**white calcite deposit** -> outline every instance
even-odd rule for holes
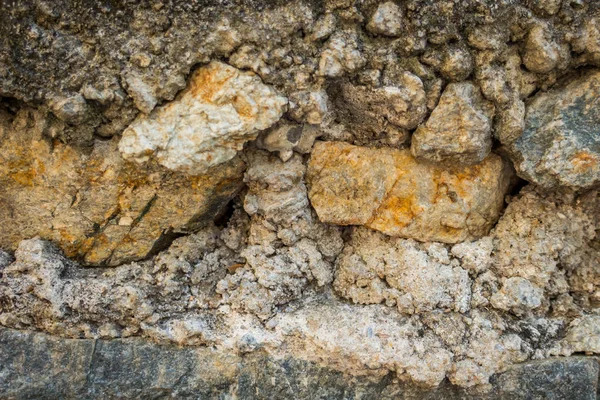
[[[176,100],[156,109],[148,115],[141,115],[125,130],[119,145],[119,149],[124,158],[134,160],[139,163],[154,159],[167,168],[195,175],[204,173],[212,167],[232,159],[247,141],[255,139],[260,131],[269,127],[279,120],[285,110],[287,99],[281,96],[272,88],[263,84],[259,77],[252,73],[247,73],[220,62],[214,61],[194,72],[187,87]]]

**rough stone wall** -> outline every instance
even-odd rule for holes
[[[515,364],[557,356],[600,354],[600,3],[593,0],[406,0],[238,1],[62,2],[16,0],[0,3],[0,326],[65,338],[120,340],[132,337],[205,350],[223,363],[223,381],[202,383],[206,394],[241,371],[226,366],[232,360],[292,359],[308,375],[323,367],[345,378],[374,382],[368,389],[383,392],[389,380],[427,390],[468,390],[480,396],[497,389],[497,379],[518,380]],[[9,398],[15,387],[0,385]]]

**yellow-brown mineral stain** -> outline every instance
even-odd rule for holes
[[[463,220],[467,220],[470,213],[475,212],[491,216],[492,220],[498,217],[503,206],[504,196],[510,185],[510,178],[513,172],[502,158],[493,154],[477,165],[444,169],[434,165],[416,162],[409,150],[378,149],[356,146],[340,142],[321,142],[314,146],[307,172],[310,200],[322,222],[344,225],[363,225],[390,235],[427,241],[431,240],[452,243],[479,237],[487,233],[494,223],[483,219],[480,224],[455,226],[447,226],[447,215],[454,215]]]
[[[599,162],[598,158],[588,152],[584,151],[580,151],[573,156],[570,161],[573,166],[574,170],[579,173],[584,173],[598,166]]]

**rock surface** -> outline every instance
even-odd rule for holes
[[[478,88],[470,82],[449,84],[444,91],[437,106],[430,115],[429,119],[416,130],[412,138],[411,149],[413,155],[419,160],[424,160],[444,165],[470,165],[477,164],[483,161],[491,151],[492,143],[492,122],[494,107],[492,103],[484,99]]]
[[[205,174],[213,167],[231,160],[243,147],[244,143],[257,137],[259,131],[267,128],[277,122],[283,113],[287,100],[279,95],[271,88],[263,84],[257,76],[252,73],[244,73],[223,63],[215,61],[206,66],[200,68],[192,74],[188,87],[172,102],[165,106],[160,107],[147,116],[143,115],[137,118],[123,133],[119,146],[119,150],[125,159],[143,162],[153,159],[170,170],[185,172],[194,175]]]
[[[600,72],[587,72],[565,84],[545,92],[538,93],[527,106],[525,118],[525,128],[522,135],[510,147],[518,173],[525,179],[548,188],[563,186],[578,189],[592,187],[600,182]]]
[[[576,400],[595,400],[598,381],[598,364],[594,359],[577,357],[539,361],[512,367],[507,371],[492,378],[492,386],[488,393],[470,393],[454,386],[446,384],[437,389],[423,389],[384,378],[377,381],[352,377],[307,361],[292,358],[274,359],[260,353],[241,357],[204,348],[185,348],[158,345],[137,339],[115,340],[74,340],[53,338],[42,334],[2,329],[0,333],[0,354],[3,360],[0,382],[0,396],[15,399],[44,398],[83,399],[173,397],[184,399],[219,398],[230,395],[240,399],[268,398],[327,399],[352,399],[367,398],[390,399],[434,399],[442,396],[448,399],[545,399],[548,395]]]
[[[600,196],[596,164],[600,1],[427,0],[233,0],[109,2],[55,2],[44,0],[13,0],[0,6],[0,273],[0,325],[22,331],[0,331],[0,398],[464,398],[595,398],[596,390],[600,306]],[[511,160],[523,180],[512,186]],[[553,359],[578,353],[589,357]]]
[[[367,86],[344,83],[334,92],[334,100],[339,107],[338,118],[352,126],[353,134],[360,137],[362,131],[363,133],[362,143],[367,143],[383,133],[389,135],[397,135],[404,130],[416,128],[423,120],[427,112],[426,103],[426,94],[421,80],[411,73],[405,72],[387,86],[372,88]]]
[[[451,246],[394,238],[363,227],[344,232],[320,223],[308,206],[307,192],[301,181],[304,169],[299,156],[284,164],[273,155],[256,151],[247,153],[250,166],[245,178],[250,187],[242,211],[237,205],[226,227],[209,226],[173,242],[170,248],[150,260],[108,268],[81,267],[65,258],[53,245],[38,239],[23,241],[14,255],[16,260],[4,268],[0,280],[0,325],[21,329],[35,329],[71,338],[122,338],[139,335],[164,343],[209,347],[235,355],[264,351],[275,358],[288,356],[314,362],[357,376],[384,377],[391,372],[400,379],[433,388],[446,378],[459,387],[486,387],[494,374],[526,359],[598,351],[594,311],[597,307],[598,251],[593,232],[588,230],[590,218],[598,219],[597,194],[566,198],[541,195],[529,188],[512,201],[492,236]],[[526,226],[538,227],[537,234],[527,235]],[[526,270],[524,260],[531,260],[533,271]],[[338,295],[357,304],[340,301]],[[573,239],[568,243],[561,234]]]
[[[314,147],[308,167],[307,179],[310,199],[321,221],[341,225],[363,225],[390,235],[417,239],[423,241],[437,241],[452,243],[479,238],[487,233],[499,217],[513,174],[510,166],[497,155],[491,155],[479,165],[446,170],[430,165],[418,163],[407,150],[373,149],[332,142],[317,142]]]
[[[189,176],[154,165],[142,167],[125,161],[118,153],[116,139],[97,144],[89,154],[45,137],[45,132],[52,128],[52,119],[37,111],[24,109],[14,117],[3,115],[9,127],[0,146],[0,222],[5,227],[0,234],[0,247],[14,251],[21,240],[37,236],[59,243],[67,255],[93,265],[118,265],[125,262],[144,258],[167,246],[176,234],[192,231],[213,220],[241,187],[244,164],[238,158],[207,175]]]

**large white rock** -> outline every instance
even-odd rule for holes
[[[156,109],[148,115],[141,115],[125,130],[118,147],[124,158],[137,161],[141,163],[153,158],[169,169],[186,172],[194,175],[204,173],[212,167],[232,159],[247,141],[255,139],[259,131],[267,128],[279,120],[285,109],[287,99],[281,96],[272,88],[262,83],[259,77],[250,72],[243,72],[224,63],[214,61],[194,72],[186,89],[173,101]]]

